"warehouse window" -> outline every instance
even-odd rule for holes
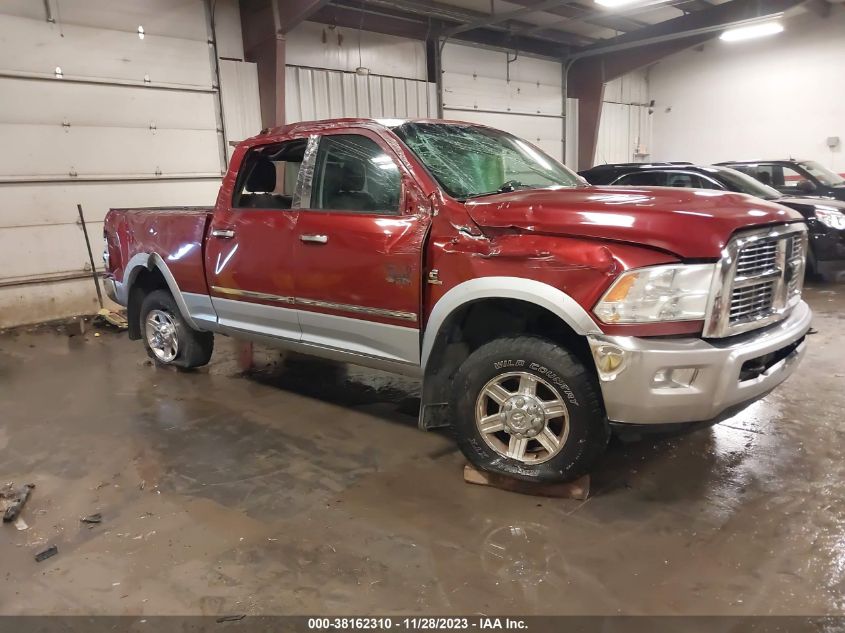
[[[394,160],[371,139],[360,135],[330,135],[322,137],[317,154],[316,167],[313,185],[311,209],[365,213],[398,214],[401,188],[399,170]]]
[[[236,191],[233,201],[234,208],[278,209],[291,209],[296,189],[299,171],[303,160],[307,139],[299,139],[295,141],[252,148],[243,161],[237,180]]]

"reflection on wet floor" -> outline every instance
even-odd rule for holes
[[[813,613],[845,613],[845,508],[842,411],[845,407],[845,366],[839,342],[845,300],[839,286],[812,288],[806,293],[817,314],[808,353],[797,375],[770,396],[722,424],[685,435],[647,437],[633,444],[614,440],[593,476],[593,496],[585,502],[528,497],[462,483],[462,459],[446,434],[417,431],[418,384],[415,380],[311,359],[270,356],[247,376],[237,370],[234,344],[221,338],[211,367],[193,372],[162,371],[148,364],[140,345],[111,332],[70,338],[50,330],[0,334],[0,480],[38,485],[24,513],[28,530],[0,529],[0,613],[373,613]],[[60,554],[37,564],[32,554],[53,543]],[[78,517],[101,511],[104,523],[88,528]]]

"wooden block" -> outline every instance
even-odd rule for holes
[[[86,329],[86,325],[85,321],[83,317],[77,317],[67,322],[65,326],[66,328],[67,335],[72,337],[75,336],[81,336],[85,334]]]
[[[238,366],[241,371],[248,371],[254,368],[254,348],[252,342],[244,341],[238,341]]]
[[[537,496],[583,500],[588,499],[590,488],[590,476],[586,475],[572,482],[554,483],[528,482],[498,474],[480,470],[467,463],[464,468],[464,480],[468,483],[489,486],[512,492]]]

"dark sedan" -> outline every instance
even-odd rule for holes
[[[622,164],[600,165],[579,173],[591,183],[598,185],[683,187],[722,190],[740,192],[782,204],[795,210],[803,215],[809,227],[810,249],[808,256],[808,271],[826,280],[836,280],[845,270],[845,201],[805,196],[787,196],[749,176],[732,168],[719,166],[695,166],[691,164],[657,164]]]

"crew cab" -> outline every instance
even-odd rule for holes
[[[105,218],[105,256],[110,296],[127,307],[130,338],[142,340],[154,361],[190,369],[210,362],[215,334],[240,337],[281,348],[420,377],[422,384],[419,424],[423,429],[450,426],[465,456],[478,467],[529,480],[566,480],[586,473],[605,448],[613,424],[629,428],[720,420],[766,394],[790,375],[803,354],[812,313],[801,297],[808,233],[800,215],[783,206],[737,193],[663,188],[594,187],[528,142],[489,127],[459,122],[343,119],[295,124],[266,131],[237,145],[214,208],[112,209]]]
[[[807,257],[807,269],[811,274],[822,279],[835,281],[845,273],[845,201],[799,194],[787,195],[738,170],[723,166],[698,166],[690,164],[628,164],[601,164],[578,173],[593,184],[620,186],[664,186],[697,188],[734,191],[751,195],[789,207],[802,215],[808,224],[809,246]]]

